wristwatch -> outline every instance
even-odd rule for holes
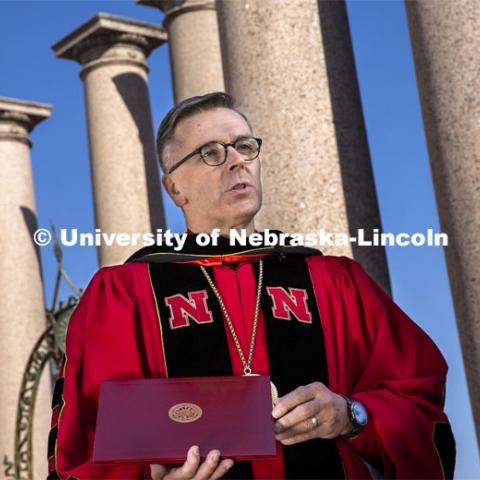
[[[358,400],[352,399],[342,395],[346,401],[347,405],[347,412],[350,421],[353,427],[351,431],[340,436],[347,438],[353,437],[359,434],[362,429],[364,428],[368,421],[368,416],[367,411],[363,405]]]

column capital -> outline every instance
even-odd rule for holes
[[[52,106],[48,104],[28,101],[5,97],[0,97],[0,140],[13,140],[21,142],[31,146],[31,142],[28,135],[36,125],[51,115]]]
[[[136,3],[140,5],[148,6],[160,9],[165,15],[164,25],[167,26],[172,19],[174,17],[180,14],[200,10],[216,10],[215,4],[215,0],[136,0]]]
[[[123,63],[133,63],[141,66],[146,69],[145,58],[156,48],[166,42],[167,35],[163,26],[105,13],[99,13],[93,17],[52,46],[55,55],[60,58],[78,61],[83,66],[91,66],[100,64]]]

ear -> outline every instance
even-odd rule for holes
[[[165,189],[170,197],[177,207],[181,208],[188,202],[185,196],[169,174],[165,174],[162,178],[162,182]]]

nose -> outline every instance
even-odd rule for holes
[[[242,168],[244,167],[246,163],[244,159],[232,145],[227,146],[227,160],[226,160],[228,167],[226,167],[230,170],[233,170],[237,168]]]

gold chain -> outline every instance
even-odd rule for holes
[[[201,269],[218,300],[226,320],[244,368],[244,375],[249,375],[253,372],[251,368],[254,350],[257,329],[258,321],[258,317],[260,302],[263,280],[263,262],[260,258],[259,263],[259,276],[257,284],[257,292],[255,308],[253,328],[248,357],[247,362],[246,360],[231,320],[223,301],[215,285],[203,265],[199,265]]]

